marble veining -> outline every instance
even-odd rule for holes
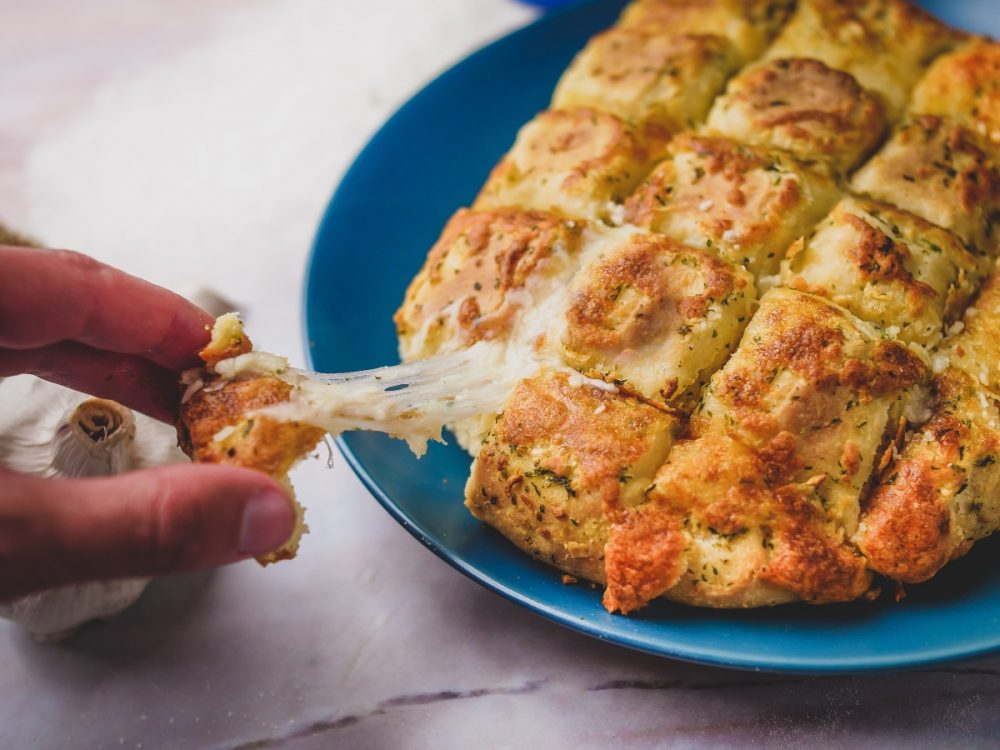
[[[378,706],[365,714],[357,715],[349,715],[334,719],[318,720],[301,729],[282,737],[271,737],[234,745],[228,750],[259,750],[281,747],[288,741],[315,736],[327,732],[354,725],[370,717],[382,715],[395,708],[410,706],[424,706],[444,701],[463,700],[493,695],[523,695],[533,693],[545,682],[541,680],[532,680],[520,686],[507,688],[481,688],[463,691],[447,690],[430,693],[418,693],[395,696],[381,701]]]

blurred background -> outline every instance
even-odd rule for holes
[[[55,246],[75,248],[188,295],[207,280],[246,315],[261,348],[299,353],[299,295],[306,255],[321,213],[343,171],[379,124],[424,82],[483,43],[533,18],[540,9],[510,0],[438,0],[434,2],[286,0],[110,0],[82,3],[71,0],[3,1],[0,10],[0,220]],[[283,300],[259,317],[259,305],[270,298]]]

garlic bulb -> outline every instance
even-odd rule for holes
[[[105,582],[97,582],[67,586],[31,594],[11,602],[0,605],[0,616],[17,623],[23,627],[38,641],[57,641],[73,635],[78,627],[92,620],[110,618],[121,613],[139,598],[151,579],[145,578]]]
[[[61,476],[89,477],[116,474],[126,470],[130,461],[135,433],[135,418],[131,411],[116,402],[102,399],[89,399],[79,404],[62,419],[54,436],[51,468]]]
[[[26,375],[0,380],[0,463],[10,469],[45,477],[89,477],[110,475],[148,466],[187,461],[176,445],[175,431],[169,426],[133,412],[114,401],[90,398],[83,394]],[[112,617],[132,604],[144,590],[150,579],[143,578],[72,585],[36,593],[0,605],[0,616],[18,623],[39,640],[56,640],[72,634],[79,625],[94,619]]]

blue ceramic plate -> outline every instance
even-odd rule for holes
[[[751,611],[713,611],[657,602],[633,617],[610,616],[602,609],[600,590],[561,584],[559,573],[530,559],[465,511],[461,498],[471,459],[456,445],[432,445],[424,459],[417,460],[403,442],[373,433],[351,433],[339,441],[351,465],[382,505],[413,535],[449,563],[481,584],[559,623],[601,639],[656,654],[724,666],[783,671],[828,672],[910,667],[972,656],[1000,648],[1000,543],[985,542],[926,586],[912,587],[909,598],[897,605],[889,595],[877,602],[818,607],[801,605]],[[446,220],[458,206],[468,205],[499,156],[509,147],[519,126],[544,107],[561,72],[592,34],[614,22],[622,3],[590,2],[563,9],[482,49],[433,81],[399,110],[371,140],[342,181],[327,210],[315,241],[306,283],[304,309],[312,366],[321,371],[353,370],[398,361],[391,316]],[[987,3],[941,1],[926,3],[929,9],[952,23],[980,31],[1000,28]]]

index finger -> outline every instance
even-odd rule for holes
[[[181,369],[198,364],[196,353],[209,341],[213,317],[179,295],[72,251],[0,246],[0,347],[15,349],[39,348],[62,341],[74,341],[115,353],[137,355],[169,369]]]

